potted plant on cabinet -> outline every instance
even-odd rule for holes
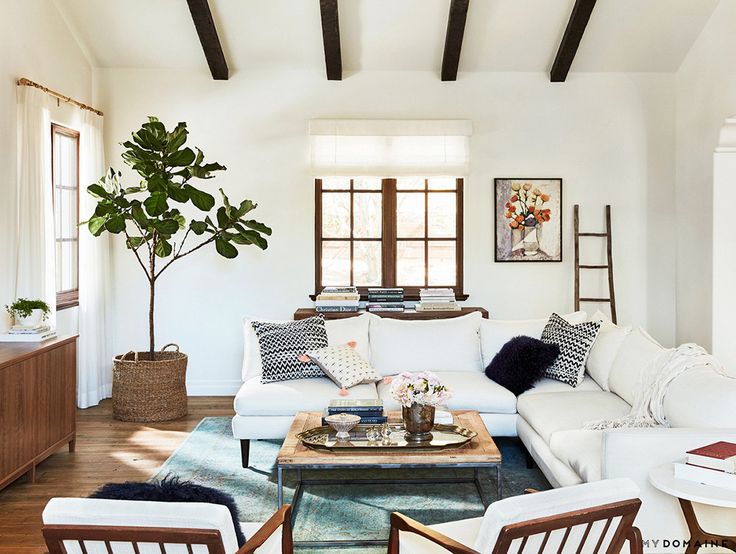
[[[48,304],[41,300],[31,300],[24,298],[19,298],[11,304],[5,306],[7,311],[14,320],[14,325],[21,327],[30,328],[36,327],[46,320],[50,311]]]
[[[122,143],[126,150],[122,154],[123,161],[141,176],[140,184],[126,187],[121,183],[122,175],[112,169],[98,182],[86,188],[97,200],[95,212],[86,223],[90,232],[97,238],[105,232],[124,236],[126,245],[145,274],[149,285],[148,312],[149,345],[147,351],[126,353],[113,358],[113,417],[128,421],[162,421],[181,417],[187,413],[185,378],[187,357],[174,344],[155,350],[155,300],[157,279],[175,262],[212,244],[220,255],[226,258],[235,258],[238,254],[237,245],[252,245],[266,250],[271,228],[246,216],[258,206],[249,199],[233,205],[220,188],[222,202],[212,218],[209,214],[215,206],[215,197],[191,184],[198,179],[212,179],[215,172],[227,169],[216,162],[205,163],[203,151],[186,147],[188,135],[186,123],[180,123],[170,132],[157,118],[149,117],[139,130],[133,133],[132,140]],[[205,217],[187,219],[176,206],[190,204],[202,212]],[[175,346],[177,351],[167,351],[168,346]]]

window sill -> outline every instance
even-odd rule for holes
[[[56,310],[58,312],[69,308],[76,307],[80,304],[78,300],[74,300],[72,301],[66,301],[59,303],[57,303]]]

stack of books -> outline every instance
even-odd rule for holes
[[[325,287],[321,293],[316,298],[315,306],[317,312],[323,313],[338,312],[358,312],[360,304],[360,296],[356,287],[350,286],[345,287]]]
[[[0,334],[0,342],[41,342],[56,337],[56,331],[50,326],[46,324],[40,324],[35,326],[26,326],[14,325],[6,334]]]
[[[736,444],[724,441],[720,441],[703,447],[688,451],[685,460],[674,464],[674,476],[677,478],[731,490],[736,490]]]
[[[369,312],[403,312],[405,308],[404,303],[404,292],[403,288],[368,288],[368,302],[366,308]]]
[[[361,418],[360,424],[382,424],[387,422],[387,418],[384,413],[383,401],[379,399],[337,399],[331,401],[326,411],[325,416],[342,413],[347,413],[357,415]],[[323,426],[327,423],[323,421]]]
[[[420,290],[420,300],[415,307],[416,311],[459,311],[461,308],[457,305],[453,289],[449,288],[428,288]]]

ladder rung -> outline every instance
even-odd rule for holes
[[[597,237],[607,237],[607,233],[578,233],[578,236]]]
[[[593,302],[602,303],[611,302],[610,298],[580,298],[579,300],[582,302]]]
[[[579,265],[578,267],[581,269],[606,269],[610,266],[606,265]]]

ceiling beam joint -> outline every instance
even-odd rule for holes
[[[323,40],[326,72],[328,80],[342,80],[342,66],[340,36],[338,10],[338,0],[320,0],[321,21]]]

